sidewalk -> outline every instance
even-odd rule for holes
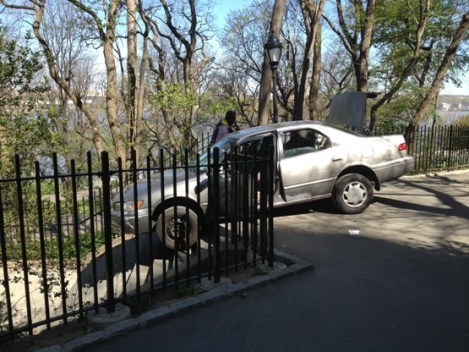
[[[309,263],[282,252],[276,251],[275,255],[276,259],[273,269],[264,264],[260,264],[257,269],[258,274],[244,281],[233,282],[228,278],[224,277],[218,285],[213,282],[205,279],[202,283],[204,293],[183,299],[169,305],[146,312],[137,317],[123,320],[114,323],[106,324],[114,319],[113,315],[109,316],[103,311],[99,319],[103,324],[102,329],[97,330],[83,336],[74,339],[62,345],[54,345],[38,350],[41,352],[55,352],[76,351],[86,349],[92,350],[96,344],[111,340],[124,334],[149,326],[165,319],[179,315],[189,310],[204,306],[238,295],[246,295],[248,291],[254,288],[269,284],[277,280],[307,271],[313,269],[313,266]],[[115,315],[120,315],[117,311]],[[99,322],[94,324],[99,326]]]

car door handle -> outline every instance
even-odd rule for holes
[[[341,161],[343,159],[340,157],[333,157],[331,158],[333,162],[337,161]]]

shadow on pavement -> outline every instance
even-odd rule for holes
[[[330,199],[323,199],[306,203],[286,206],[274,209],[274,217],[278,217],[296,215],[312,213],[316,212],[330,214],[338,214]]]
[[[431,206],[413,202],[403,201],[392,198],[387,198],[379,195],[374,197],[377,202],[398,208],[413,210],[430,213],[443,215],[460,217],[465,219],[469,219],[469,207],[448,194],[431,187],[423,185],[421,182],[415,182],[404,180],[400,180],[399,182],[410,188],[419,189],[427,193],[432,194],[447,208]],[[444,182],[444,183],[449,184],[448,178],[441,177],[436,178]],[[467,195],[469,198],[469,191]]]

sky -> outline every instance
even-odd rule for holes
[[[469,95],[469,74],[466,74],[462,79],[462,83],[461,87],[457,87],[453,85],[447,85],[440,93],[440,94],[447,95]]]
[[[216,3],[214,7],[214,12],[217,18],[216,19],[217,27],[222,28],[225,24],[227,15],[230,11],[243,8],[246,4],[246,0],[216,0]],[[457,87],[451,84],[447,84],[445,88],[439,94],[462,95],[469,95],[469,74],[466,74],[462,79],[462,83],[461,87]]]
[[[234,10],[238,10],[244,8],[249,2],[247,4],[246,0],[214,0],[214,14],[216,17],[216,25],[220,30],[224,28],[227,23],[226,19],[229,12]]]
[[[216,21],[218,27],[222,28],[225,22],[226,15],[232,10],[235,10],[243,8],[245,6],[246,2],[242,0],[215,0],[214,12],[217,17]]]

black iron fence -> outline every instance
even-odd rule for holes
[[[413,133],[409,145],[410,149],[408,153],[415,158],[416,163],[413,174],[422,174],[439,171],[451,171],[469,168],[469,126],[437,125],[432,126],[421,126]],[[381,135],[394,133],[399,134],[404,134],[404,128],[396,129],[378,129],[374,131],[374,135]]]
[[[100,308],[112,312],[118,302],[193,285],[206,279],[218,282],[221,276],[248,266],[255,266],[262,262],[273,266],[273,162],[270,156],[235,152],[228,156],[215,149],[197,157],[192,163],[186,150],[182,159],[173,154],[170,163],[162,150],[156,158],[149,156],[143,168],[125,168],[120,160],[116,169],[110,169],[107,152],[101,155],[99,170],[93,170],[91,157],[88,153],[87,170],[78,170],[73,160],[67,173],[59,173],[57,156],[53,157],[54,168],[50,175],[42,176],[40,165],[36,162],[34,176],[23,176],[20,157],[16,157],[16,177],[0,180],[0,337],[9,339],[22,334],[30,334],[81,318],[89,311],[99,312]],[[124,180],[130,180],[129,186],[125,186]],[[95,179],[100,180],[98,189]]]

